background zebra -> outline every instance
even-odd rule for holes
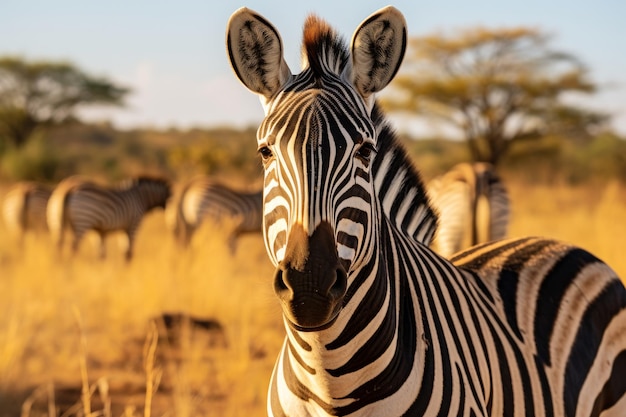
[[[241,8],[232,15],[227,26],[227,51],[235,73],[246,87],[260,96],[266,116],[257,133],[259,153],[264,165],[264,234],[268,255],[277,268],[273,286],[280,301],[287,335],[270,383],[267,411],[272,415],[311,415],[596,416],[623,415],[626,403],[626,291],[616,274],[606,265],[583,250],[549,240],[534,238],[500,241],[475,247],[454,258],[455,265],[428,248],[437,222],[418,175],[372,97],[392,80],[401,62],[407,42],[404,16],[390,6],[369,16],[355,31],[350,48],[322,21],[311,15],[304,25],[303,72],[293,75],[285,62],[279,33],[267,20],[249,9]]]
[[[509,220],[509,200],[506,188],[492,165],[488,163],[462,163],[456,165],[445,174],[430,181],[427,188],[432,203],[439,215],[439,226],[431,245],[439,254],[448,257],[464,248],[506,237]]]
[[[228,244],[232,254],[236,249],[236,241],[242,234],[251,233],[262,233],[262,191],[252,191],[238,190],[205,176],[200,176],[187,182],[166,210],[167,216],[167,221],[179,243],[184,246],[188,246],[196,230],[206,221],[212,221],[218,224],[227,219],[234,222],[234,227],[229,231]]]
[[[166,180],[157,178],[141,177],[125,181],[114,188],[95,183],[80,177],[70,177],[59,184],[54,190],[50,198],[47,210],[48,223],[53,239],[61,251],[64,243],[65,228],[69,228],[73,231],[72,253],[77,251],[81,240],[85,233],[90,230],[96,231],[100,238],[100,257],[104,258],[106,254],[105,238],[108,233],[115,231],[124,231],[128,239],[128,243],[125,256],[128,261],[132,258],[135,235],[143,217],[148,211],[158,207],[165,208],[166,202],[170,196],[170,186]]]
[[[51,193],[50,189],[45,185],[34,182],[19,182],[12,187],[5,196],[3,200],[3,216],[7,229],[19,239],[21,244],[27,231],[42,231],[47,230],[46,215],[46,206]]]

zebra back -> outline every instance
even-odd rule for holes
[[[170,214],[171,222],[174,228],[174,233],[178,241],[185,246],[188,245],[195,231],[206,221],[212,221],[218,224],[226,220],[234,221],[234,225],[229,238],[233,240],[243,233],[260,233],[262,229],[262,202],[263,198],[261,190],[251,191],[237,189],[209,177],[201,176],[191,180],[185,185],[172,210],[176,214]]]
[[[155,208],[160,208],[165,209],[166,205],[172,194],[170,182],[163,178],[147,176],[140,176],[127,179],[111,188],[120,193],[124,193],[130,196],[137,196],[145,212],[147,212]]]
[[[492,165],[487,163],[462,163],[453,167],[450,171],[428,183],[428,191],[432,202],[439,214],[439,225],[431,247],[445,257],[449,257],[462,249],[478,244],[506,237],[509,220],[509,203],[508,194],[503,183]]]

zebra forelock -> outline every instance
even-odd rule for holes
[[[338,35],[324,20],[311,13],[305,22],[303,33],[302,64],[304,70],[308,65],[317,79],[325,75],[331,74],[340,75],[349,61],[349,54],[347,45],[341,36]]]

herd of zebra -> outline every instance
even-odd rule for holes
[[[209,176],[198,176],[182,183],[176,193],[168,180],[138,176],[111,187],[83,177],[75,176],[62,181],[54,188],[35,182],[20,182],[13,185],[3,199],[3,215],[6,228],[21,242],[27,233],[48,231],[61,251],[63,247],[67,228],[73,233],[72,252],[76,252],[85,233],[93,230],[100,239],[100,258],[106,258],[105,236],[117,230],[126,233],[128,243],[125,256],[128,260],[132,259],[135,236],[143,216],[155,207],[164,208],[166,224],[181,247],[188,247],[195,231],[205,222],[222,223],[226,220],[233,222],[226,242],[232,254],[236,251],[237,239],[243,234],[262,233],[263,209],[262,190],[248,190],[234,187]],[[430,188],[432,201],[440,208],[441,223],[450,227],[440,227],[432,246],[442,255],[448,256],[462,248],[504,237],[508,228],[509,204],[507,192],[492,166],[485,163],[460,163],[443,176],[433,179]]]
[[[227,218],[233,219],[235,226],[229,235],[229,244],[233,252],[236,238],[243,233],[261,231],[261,207],[262,197],[260,193],[234,189],[220,182],[207,177],[199,177],[186,182],[180,193],[174,193],[171,182],[163,178],[140,176],[112,185],[105,184],[80,176],[72,176],[51,187],[37,182],[20,182],[12,186],[4,197],[2,208],[5,227],[22,244],[26,234],[48,232],[59,251],[63,250],[65,235],[70,231],[73,237],[71,247],[73,255],[78,249],[81,241],[87,231],[95,231],[100,240],[100,257],[105,259],[105,237],[112,232],[125,232],[128,242],[125,254],[127,260],[132,260],[135,237],[142,220],[147,213],[156,208],[166,209],[165,219],[175,238],[183,247],[188,245],[194,231],[208,218],[218,223]]]

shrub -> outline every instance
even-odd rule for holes
[[[1,162],[0,173],[5,178],[16,181],[21,180],[28,180],[48,182],[54,179],[60,164],[59,157],[43,135],[35,133],[23,148],[19,149],[12,147],[5,150],[0,157]]]

